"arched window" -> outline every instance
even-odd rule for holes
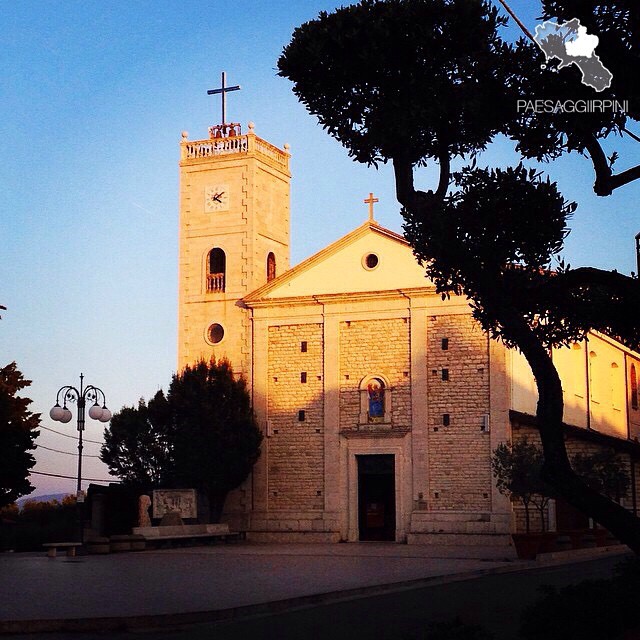
[[[207,263],[207,292],[225,292],[226,258],[224,251],[219,248],[214,248],[209,253]]]
[[[276,260],[275,256],[273,252],[269,252],[267,259],[267,282],[269,282],[274,279],[275,279],[276,275]]]
[[[360,384],[360,414],[359,423],[363,424],[372,423],[391,423],[391,391],[386,381],[379,375],[365,377]]]
[[[636,368],[632,363],[630,371],[631,400],[631,405],[633,409],[638,409],[639,406],[638,401],[638,384]]]

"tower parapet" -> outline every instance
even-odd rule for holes
[[[208,139],[189,141],[187,132],[183,132],[181,146],[181,166],[206,159],[216,158],[222,156],[240,154],[252,155],[282,171],[289,172],[289,161],[290,155],[288,151],[289,145],[285,144],[283,150],[257,136],[254,132],[254,123],[249,123],[248,127],[249,131],[247,134],[220,136],[213,136]]]

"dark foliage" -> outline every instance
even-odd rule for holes
[[[126,407],[112,418],[110,427],[105,430],[105,443],[100,456],[113,473],[127,483],[146,491],[159,487],[194,488],[208,497],[213,513],[220,513],[227,492],[238,486],[248,475],[259,456],[262,436],[257,426],[244,379],[235,377],[228,362],[211,360],[186,367],[181,373],[174,375],[166,397],[160,390],[147,406],[142,399],[137,408]]]
[[[61,504],[56,500],[45,502],[28,500],[22,505],[22,510],[6,508],[0,511],[0,517],[3,521],[0,531],[0,550],[29,551],[42,551],[42,543],[74,539],[77,527],[75,498],[64,498]]]
[[[294,92],[331,135],[338,139],[358,161],[369,163],[386,162],[390,157],[403,156],[413,163],[441,156],[444,149],[455,156],[482,150],[496,132],[503,130],[505,120],[512,115],[513,102],[508,99],[510,83],[509,77],[510,47],[497,37],[497,27],[505,21],[487,2],[476,0],[389,0],[385,2],[363,0],[357,4],[341,8],[330,14],[322,12],[317,19],[298,27],[278,63],[279,74],[294,81]],[[497,94],[505,97],[495,101]]]
[[[28,408],[32,400],[17,395],[19,391],[29,386],[31,382],[25,379],[14,362],[0,369],[0,508],[13,502],[21,496],[30,494],[34,489],[29,480],[29,471],[35,464],[35,459],[30,452],[36,448],[35,440],[39,435],[40,414],[31,413]]]
[[[127,484],[136,486],[144,491],[163,485],[172,466],[168,406],[163,391],[158,391],[147,405],[142,398],[136,407],[125,407],[114,415],[104,433],[104,443],[101,449],[101,459],[109,468],[111,472]]]
[[[574,456],[571,462],[573,468],[578,475],[584,479],[587,484],[600,493],[618,501],[627,496],[631,482],[627,466],[620,460],[615,451],[607,448],[597,452],[589,454],[578,454]]]
[[[171,424],[172,466],[169,472],[169,484],[179,487],[192,487],[208,494],[212,510],[219,511],[227,493],[241,483],[248,475],[259,456],[262,436],[257,426],[244,379],[236,379],[228,361],[216,361],[202,361],[174,376],[167,395]]]

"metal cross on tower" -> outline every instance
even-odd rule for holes
[[[226,72],[223,71],[221,75],[221,88],[206,91],[208,95],[221,94],[222,100],[222,120],[221,124],[226,126],[226,93],[232,91],[240,90],[241,89],[240,85],[229,87],[226,86]]]
[[[370,193],[368,198],[364,200],[364,204],[365,203],[369,204],[369,219],[370,221],[374,221],[374,203],[380,202],[378,198],[374,198],[373,193]]]

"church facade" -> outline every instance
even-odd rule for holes
[[[489,339],[472,317],[468,302],[462,296],[443,301],[418,265],[405,238],[375,223],[373,215],[356,229],[293,268],[289,267],[289,153],[257,137],[251,123],[246,134],[223,135],[219,130],[207,140],[189,141],[186,132],[181,143],[178,368],[210,356],[229,358],[236,372],[247,379],[258,421],[265,436],[260,457],[250,478],[228,498],[225,517],[255,540],[326,541],[385,540],[414,543],[507,544],[519,521],[509,500],[497,491],[491,471],[491,452],[501,443],[526,436],[535,440],[535,386],[522,356]],[[553,352],[565,390],[568,449],[574,452],[614,447],[634,478],[626,504],[635,511],[640,428],[637,380],[640,369],[640,355],[601,335],[591,335],[586,342]],[[555,504],[548,515],[551,528],[569,517]]]

